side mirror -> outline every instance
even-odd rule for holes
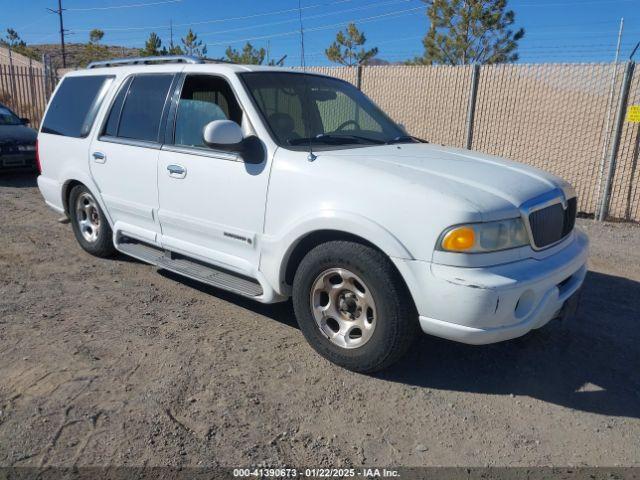
[[[204,143],[210,147],[233,151],[241,151],[243,148],[243,133],[240,126],[235,122],[228,120],[216,120],[207,124],[203,130],[203,137]]]
[[[26,118],[20,118],[21,121],[23,125],[27,125],[30,124],[30,119]]]

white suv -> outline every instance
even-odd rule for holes
[[[69,217],[77,240],[88,253],[104,257],[118,251],[170,271],[268,304],[291,298],[303,335],[320,354],[345,368],[368,373],[389,366],[406,350],[419,331],[465,343],[484,344],[517,337],[571,311],[586,273],[588,239],[574,228],[577,197],[569,184],[550,174],[496,157],[427,143],[410,136],[351,84],[331,77],[273,68],[207,63],[186,56],[102,62],[65,76],[51,99],[38,137],[41,168],[38,184],[47,205]]]

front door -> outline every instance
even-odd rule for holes
[[[169,250],[194,257],[240,273],[252,275],[258,262],[257,237],[262,230],[268,177],[266,158],[259,164],[246,164],[240,154],[211,149],[204,144],[202,134],[205,124],[215,120],[228,119],[238,123],[248,132],[248,121],[229,83],[222,77],[205,74],[187,74],[173,116],[167,123],[174,121],[173,131],[160,152],[158,165],[159,217],[162,230],[162,246]]]
[[[104,127],[92,144],[89,159],[91,173],[100,191],[101,196],[114,223],[114,232],[125,234],[144,241],[158,244],[160,228],[157,218],[158,199],[157,180],[157,165],[160,148],[160,133],[163,115],[174,74],[164,73],[162,74],[143,74],[130,77],[124,82],[113,102]]]

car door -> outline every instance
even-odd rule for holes
[[[167,125],[167,141],[160,152],[158,167],[159,209],[158,214],[162,230],[162,244],[164,248],[200,259],[242,273],[253,274],[258,263],[257,236],[262,231],[268,176],[266,165],[266,153],[260,164],[245,163],[241,154],[209,148],[204,144],[202,134],[205,124],[215,120],[230,119],[242,125],[245,133],[251,130],[248,119],[228,81],[223,77],[210,74],[193,73],[184,75],[180,93],[176,95]]]
[[[158,200],[157,179],[157,163],[161,145],[160,132],[168,110],[168,99],[175,76],[172,72],[132,75],[124,81],[113,101],[101,131],[92,143],[89,160],[91,172],[113,222],[116,235],[122,233],[152,243],[159,243],[160,226],[157,217]]]

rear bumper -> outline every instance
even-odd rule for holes
[[[413,261],[408,265],[399,266],[411,291],[418,309],[421,328],[425,333],[469,344],[488,344],[519,337],[557,317],[568,314],[575,303],[577,294],[587,273],[588,239],[583,233],[576,231],[573,240],[567,247],[542,260],[529,259],[488,268],[467,268],[446,266]]]
[[[56,181],[43,175],[38,175],[37,181],[39,189],[47,205],[58,213],[64,213],[64,206],[62,200],[62,185]]]
[[[24,154],[10,154],[0,155],[0,169],[5,170],[25,168],[36,168],[37,165],[35,155],[34,153],[28,153]]]

